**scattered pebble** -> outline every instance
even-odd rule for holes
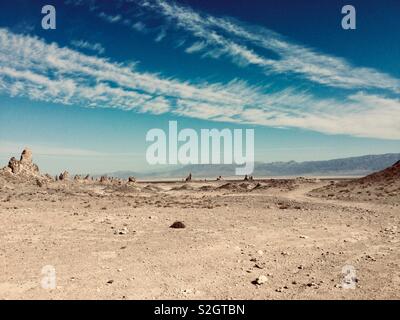
[[[185,224],[183,222],[179,221],[175,221],[170,227],[171,228],[186,228]]]
[[[268,280],[268,278],[266,276],[262,275],[258,277],[255,281],[256,284],[261,285],[267,282]]]
[[[116,230],[115,232],[114,230],[114,234],[123,235],[127,234],[128,232],[128,230],[125,226],[124,228]]]
[[[266,266],[266,264],[262,262],[259,262],[257,263],[253,266],[259,269],[264,269]]]

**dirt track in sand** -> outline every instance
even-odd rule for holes
[[[136,184],[122,187],[96,183],[51,182],[42,187],[31,184],[16,184],[2,181],[0,193],[0,257],[0,299],[169,299],[379,299],[400,299],[400,250],[399,246],[400,208],[398,203],[366,202],[327,200],[309,196],[308,192],[330,182],[294,181],[284,183],[261,183],[261,187],[251,190],[256,184],[239,182],[224,186],[225,182]],[[41,269],[46,265],[53,265],[56,271],[57,288],[51,290],[43,289]],[[342,268],[347,265],[354,266],[356,273],[356,289],[344,289]],[[184,221],[186,229],[168,228],[175,220]],[[269,280],[261,286],[251,283],[262,274]]]

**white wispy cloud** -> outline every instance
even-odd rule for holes
[[[272,91],[268,88],[251,86],[243,81],[236,80],[226,83],[194,83],[171,78],[165,78],[158,74],[142,72],[135,69],[135,65],[129,65],[113,62],[108,59],[84,54],[66,47],[60,47],[54,43],[50,44],[36,37],[12,33],[8,30],[0,28],[0,93],[12,96],[20,96],[35,100],[97,108],[115,108],[155,114],[167,113],[215,121],[222,121],[280,127],[294,127],[332,134],[347,134],[356,136],[392,139],[400,139],[400,100],[360,91],[342,99],[333,99],[320,98],[310,93],[290,88],[279,91]]]
[[[225,106],[242,104],[246,101],[235,93],[236,86],[219,84],[205,84],[194,85],[187,82],[170,79],[166,79],[154,74],[136,71],[134,67],[111,62],[104,58],[86,55],[68,48],[61,48],[54,44],[48,44],[44,41],[35,37],[15,34],[5,29],[0,29],[0,89],[14,96],[21,95],[27,96],[33,99],[59,102],[69,104],[79,103],[92,107],[110,107],[141,110],[146,102],[146,109],[151,109],[151,102],[161,106],[161,100],[155,98],[163,96],[163,112],[171,110],[172,104],[178,99],[196,102],[201,101],[208,104]],[[167,109],[165,101],[169,103]]]
[[[119,15],[111,15],[107,14],[104,12],[100,12],[98,16],[106,21],[110,23],[116,23],[122,20],[122,16],[118,14]]]
[[[137,31],[142,32],[146,31],[146,27],[145,24],[140,21],[137,22],[132,25],[132,28]]]
[[[188,7],[184,7],[171,2],[156,0],[138,0],[137,3],[143,8],[151,10],[155,14],[160,14],[167,18],[166,23],[190,33],[194,37],[201,40],[185,50],[190,53],[203,51],[203,55],[214,58],[229,57],[235,63],[242,66],[251,64],[259,67],[264,72],[268,74],[286,74],[290,73],[301,76],[310,81],[329,86],[347,89],[367,89],[371,88],[389,90],[396,93],[400,93],[400,80],[394,77],[371,68],[354,66],[342,58],[323,53],[303,45],[297,44],[264,27],[258,26],[250,26],[242,22],[229,18],[220,18],[196,12]],[[263,53],[265,49],[278,56],[273,58]],[[260,48],[264,50],[256,50]]]
[[[198,52],[202,50],[206,47],[206,44],[203,42],[195,42],[189,47],[184,50],[188,53],[193,53]]]
[[[97,54],[102,54],[105,52],[105,48],[99,43],[91,43],[87,41],[83,40],[73,40],[69,43],[71,43],[71,45],[77,48],[80,48],[89,50],[99,53]]]
[[[161,41],[166,37],[166,33],[165,29],[162,29],[158,34],[155,39],[156,42],[160,42]]]
[[[202,57],[207,57],[217,59],[228,58],[234,63],[240,66],[254,65],[266,74],[281,74],[285,76],[300,76],[312,82],[322,85],[344,89],[363,90],[375,89],[388,91],[396,94],[400,94],[400,79],[375,69],[355,66],[343,58],[330,55],[304,45],[298,44],[275,32],[262,26],[253,26],[232,18],[226,17],[222,18],[194,11],[190,7],[179,5],[172,1],[154,0],[120,0],[131,4],[136,4],[141,13],[131,13],[135,19],[139,17],[144,21],[147,15],[151,20],[155,16],[164,17],[166,25],[161,32],[155,38],[156,43],[160,41],[166,36],[166,26],[171,30],[175,28],[185,31],[198,40],[186,47],[185,52],[190,54],[200,53]],[[122,15],[114,16],[108,15],[102,11],[100,15],[111,23],[122,21]],[[129,24],[134,30],[140,31],[147,30],[142,22],[137,22],[133,25]],[[187,42],[186,38],[178,40],[175,36],[176,47],[184,46]],[[76,5],[83,4],[78,0]],[[124,20],[131,21],[126,16]],[[97,1],[93,0],[92,6]]]

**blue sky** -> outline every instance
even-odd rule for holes
[[[178,128],[255,128],[256,161],[316,160],[400,151],[400,2],[396,0],[379,1],[265,1],[167,1],[149,0],[91,1],[16,1],[0,3],[0,161],[4,163],[24,146],[32,147],[36,161],[43,170],[53,173],[68,169],[73,172],[108,172],[118,170],[151,170],[145,162],[146,132],[152,128],[167,128],[169,120],[178,120]],[[57,30],[41,29],[41,7],[46,4],[54,4],[57,12]],[[357,30],[341,29],[341,6],[351,3],[357,10]]]

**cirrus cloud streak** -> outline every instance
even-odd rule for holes
[[[360,91],[342,99],[333,99],[320,98],[307,92],[289,88],[279,91],[271,91],[267,88],[252,86],[240,80],[234,80],[227,83],[193,82],[163,77],[157,74],[138,71],[134,65],[126,65],[95,56],[90,56],[66,47],[60,47],[54,43],[50,44],[36,37],[12,33],[8,30],[0,28],[0,93],[12,96],[20,96],[35,100],[94,108],[115,108],[155,114],[169,113],[174,115],[185,116],[214,121],[221,121],[279,127],[291,127],[311,130],[331,134],[346,134],[355,136],[391,139],[400,139],[400,126],[396,119],[400,119],[400,100],[378,95],[374,95]]]

